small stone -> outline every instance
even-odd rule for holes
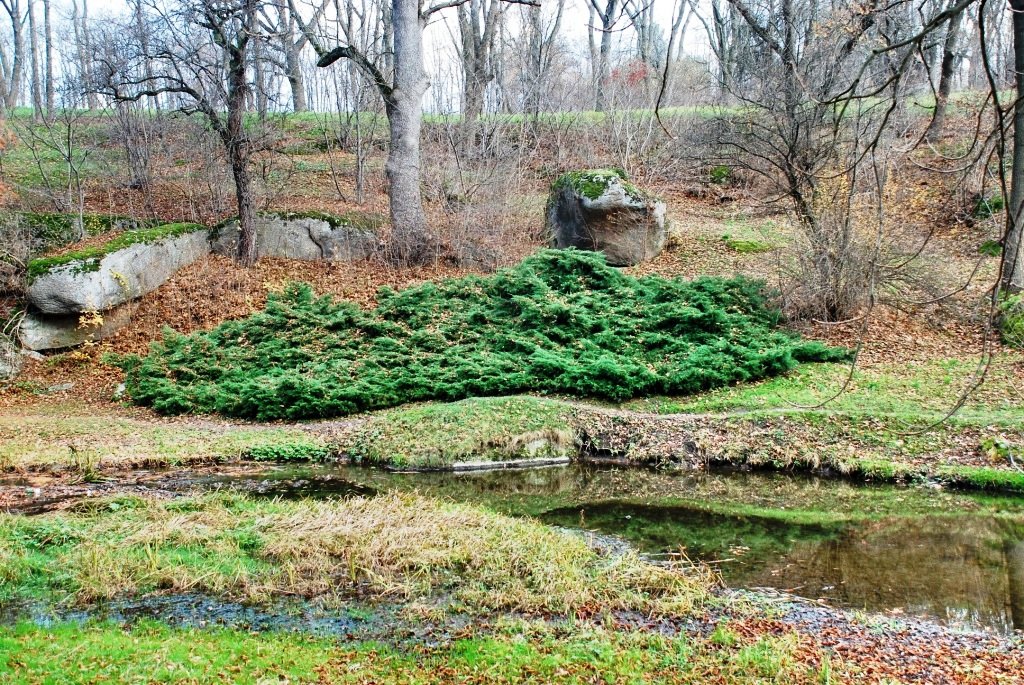
[[[74,386],[74,382],[66,382],[52,385],[47,388],[47,392],[51,393],[64,392],[71,390]]]

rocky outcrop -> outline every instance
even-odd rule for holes
[[[28,267],[30,281],[26,293],[29,303],[45,315],[75,315],[85,312],[104,312],[155,290],[179,269],[208,254],[210,245],[206,228],[195,224],[174,224],[151,229],[125,232],[106,245],[60,256],[31,261]]]
[[[340,216],[310,213],[282,213],[265,213],[258,215],[256,224],[257,238],[257,253],[259,257],[275,257],[301,260],[354,261],[368,258],[378,246],[379,239],[374,229],[374,219],[356,215]],[[213,252],[231,257],[236,253],[239,236],[238,220],[231,220],[214,229],[211,235]]]
[[[0,382],[8,381],[16,377],[21,370],[24,361],[20,351],[14,343],[4,335],[0,333]]]
[[[42,351],[66,348],[106,339],[130,322],[131,317],[137,306],[137,303],[129,303],[95,315],[91,314],[51,315],[28,312],[22,321],[18,334],[21,345],[28,350]]]
[[[631,184],[622,170],[599,169],[562,174],[552,186],[547,209],[547,224],[552,236],[552,246],[559,248],[573,248],[604,252],[609,264],[616,266],[634,265],[653,258],[664,248],[667,232],[665,202]]]

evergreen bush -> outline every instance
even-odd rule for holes
[[[265,310],[245,319],[226,322],[210,331],[183,336],[168,329],[146,356],[125,356],[114,361],[127,371],[127,389],[135,401],[165,413],[209,412],[262,420],[324,418],[425,400],[450,400],[527,392],[556,393],[617,401],[650,394],[687,394],[739,382],[751,381],[786,372],[801,362],[840,360],[849,353],[776,329],[779,313],[767,305],[760,282],[744,279],[700,278],[690,282],[653,276],[634,278],[608,266],[600,254],[571,250],[545,250],[512,268],[487,276],[472,276],[416,286],[398,292],[382,288],[376,309],[367,312],[350,303],[314,297],[308,284],[291,284],[283,294],[269,298]]]

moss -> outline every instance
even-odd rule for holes
[[[376,233],[385,222],[384,218],[379,214],[353,211],[338,215],[317,211],[268,211],[260,214],[260,216],[276,218],[284,221],[309,219],[322,221],[331,226],[332,230],[345,229],[353,229]],[[238,216],[233,216],[220,221],[211,228],[211,239],[215,240],[219,237],[220,231],[230,224],[237,222]]]
[[[118,215],[46,213],[23,212],[12,215],[12,219],[21,223],[29,232],[36,250],[53,250],[75,241],[79,235],[79,221],[86,236],[94,236],[116,230],[136,229],[150,227],[157,223],[153,221]]]
[[[1000,307],[999,326],[1002,339],[1006,345],[1020,349],[1024,349],[1024,293],[1005,298]]]
[[[329,224],[332,229],[349,228],[376,232],[384,222],[384,218],[376,214],[360,212],[348,212],[338,215],[317,211],[274,211],[264,213],[265,216],[273,216],[285,220],[293,220],[310,219],[322,221]]]
[[[106,243],[87,247],[60,255],[36,259],[29,262],[27,268],[28,278],[30,283],[37,278],[48,273],[55,268],[73,264],[75,273],[96,272],[103,257],[136,244],[148,243],[179,236],[199,230],[206,230],[203,225],[191,223],[173,223],[149,228],[125,231]]]
[[[552,184],[552,192],[568,188],[591,200],[596,200],[604,193],[610,183],[616,181],[620,183],[628,196],[632,199],[638,201],[645,201],[653,198],[654,196],[640,189],[629,181],[628,177],[624,170],[617,168],[603,168],[562,173]]]
[[[775,248],[771,245],[762,241],[737,238],[732,237],[728,235],[723,235],[722,239],[725,245],[732,250],[741,254],[753,254],[770,251]]]

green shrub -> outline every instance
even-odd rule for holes
[[[308,285],[291,284],[282,295],[269,298],[264,311],[242,320],[227,322],[210,331],[184,336],[168,330],[144,358],[133,355],[112,360],[126,370],[127,389],[135,401],[165,413],[206,412],[265,420],[331,417],[415,401],[545,392],[621,401],[639,395],[689,393],[780,374],[805,361],[837,361],[849,353],[775,329],[779,312],[767,306],[760,282],[742,279],[701,278],[691,282],[654,277],[634,278],[608,266],[601,254],[571,250],[545,250],[506,270],[485,277],[473,276],[416,286],[399,292],[382,288],[375,311],[362,311],[355,304],[314,297]]]
[[[729,166],[723,165],[716,165],[709,170],[709,179],[711,183],[720,185],[726,183],[731,180],[732,172]]]
[[[1005,298],[1001,304],[999,315],[999,327],[1002,339],[1006,345],[1020,349],[1024,349],[1024,293]]]
[[[1004,198],[1000,195],[995,195],[988,197],[978,197],[971,215],[978,219],[987,219],[1003,211],[1005,204]]]
[[[331,460],[335,455],[334,451],[329,445],[301,441],[299,442],[290,442],[263,444],[254,446],[248,449],[245,454],[245,458],[257,461],[268,461],[285,462],[289,461],[310,462],[323,462]]]

